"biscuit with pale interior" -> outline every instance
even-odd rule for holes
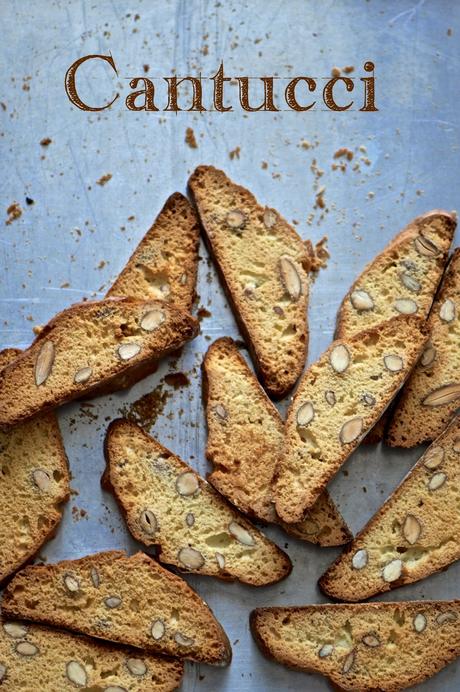
[[[231,659],[231,648],[225,633],[207,605],[184,580],[168,571],[148,556],[140,552],[129,557],[123,551],[108,551],[53,564],[29,566],[16,575],[5,590],[2,605],[2,614],[9,619],[23,619],[61,627],[97,638],[132,646],[147,651],[217,665],[228,665]]]
[[[272,584],[286,577],[293,568],[288,556],[231,506],[203,479],[188,465],[131,421],[120,419],[111,423],[107,432],[105,443],[107,465],[102,484],[113,492],[125,516],[129,529],[136,539],[148,546],[159,546],[158,558],[161,562],[175,566],[184,571],[233,580],[256,586]]]
[[[261,206],[249,191],[230,180],[224,172],[209,166],[198,166],[188,181],[195,201],[209,248],[218,268],[223,284],[241,330],[247,342],[259,376],[265,388],[272,397],[281,398],[287,394],[299,377],[305,364],[308,342],[307,313],[310,260],[307,248],[293,228],[273,209]]]

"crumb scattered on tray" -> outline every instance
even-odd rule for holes
[[[107,173],[102,176],[96,181],[98,185],[103,186],[111,180],[112,176],[112,174],[111,173]]]
[[[234,148],[236,149],[230,151],[229,154],[229,158],[232,160],[236,158],[236,159],[240,159],[240,152],[241,150],[239,146],[238,146]]]
[[[138,424],[141,428],[149,429],[153,426],[157,419],[162,413],[166,404],[172,393],[172,392],[163,389],[163,384],[161,383],[151,392],[146,394],[139,399],[128,406],[121,409],[119,413]]]
[[[26,204],[29,205],[29,206],[34,204],[35,203],[33,199],[27,196],[26,195],[25,201],[26,199]]]
[[[185,138],[185,142],[189,147],[193,149],[197,149],[198,147],[194,131],[191,127],[187,127],[186,130]]]
[[[45,137],[47,138],[43,138],[40,142],[40,145],[44,147],[48,146],[52,143],[52,139],[48,137]]]
[[[330,254],[327,247],[328,237],[324,235],[314,246],[310,240],[305,240],[305,245],[310,258],[310,272],[316,273],[327,266],[327,262],[330,257]]]
[[[164,380],[167,384],[175,389],[188,386],[190,382],[189,378],[184,373],[180,372],[175,372],[173,373],[169,373],[165,375]]]
[[[202,307],[198,309],[197,316],[199,321],[200,321],[211,316],[211,312],[206,309],[207,308]]]
[[[349,149],[345,147],[341,147],[334,153],[333,158],[336,159],[343,157],[346,157],[348,161],[352,161],[354,154],[352,153],[354,152]]]
[[[6,225],[10,225],[14,221],[18,219],[22,216],[22,210],[20,204],[15,201],[7,207],[7,213],[8,217],[6,221]]]
[[[40,334],[44,327],[44,325],[35,325],[32,330],[34,334],[38,336]]]

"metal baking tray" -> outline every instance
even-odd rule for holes
[[[337,306],[356,274],[410,218],[434,207],[456,208],[458,197],[459,145],[455,90],[458,84],[460,5],[448,0],[322,1],[255,0],[251,3],[169,0],[165,2],[106,0],[11,2],[0,0],[3,39],[0,44],[1,84],[1,196],[3,213],[14,200],[20,204],[22,216],[3,228],[0,237],[0,301],[1,347],[29,345],[33,326],[44,323],[57,311],[85,297],[102,297],[170,193],[185,190],[187,177],[198,163],[214,164],[251,189],[262,202],[276,208],[314,243],[327,234],[331,259],[312,285],[309,318],[311,334],[309,362],[316,358],[331,340]],[[109,420],[136,410],[133,404],[151,391],[150,406],[158,414],[149,430],[204,475],[209,468],[204,456],[206,434],[202,409],[200,363],[210,342],[221,335],[240,336],[206,251],[202,246],[198,292],[202,332],[175,361],[164,361],[157,372],[125,392],[60,409],[59,418],[72,473],[73,495],[55,538],[40,553],[48,562],[114,548],[137,549],[110,495],[100,489],[99,481],[104,465],[102,443]],[[120,98],[108,112],[86,113],[71,106],[62,87],[66,69],[80,56],[112,52],[119,71],[118,87],[126,97],[129,77],[147,75],[158,79],[166,75],[214,74],[222,60],[228,75],[328,76],[334,66],[354,66],[357,102],[348,112],[334,113],[320,108],[306,112],[129,112]],[[254,606],[324,602],[315,582],[339,551],[298,542],[272,526],[265,532],[289,553],[295,566],[291,577],[276,586],[257,589],[203,577],[185,577],[212,607],[233,642],[234,660],[228,670],[188,664],[183,686],[184,692],[327,690],[325,679],[293,672],[263,659],[248,631],[248,613]],[[361,447],[331,483],[331,490],[352,530],[360,529],[420,455],[420,449],[403,452],[377,447]],[[386,600],[459,597],[460,564],[447,571],[382,597]],[[366,59],[375,63],[377,113],[359,112],[359,80]],[[80,87],[96,99],[114,86],[110,72],[100,67],[86,72]],[[434,692],[460,689],[460,663],[455,663],[417,689]],[[344,146],[354,153],[345,170],[335,167],[334,153]],[[168,373],[185,373],[190,383],[176,389],[163,378]],[[187,127],[194,129],[197,149],[184,142]],[[105,185],[96,184],[106,174],[113,175]],[[319,192],[325,208],[315,204]]]

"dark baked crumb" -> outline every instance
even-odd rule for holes
[[[180,372],[173,373],[169,373],[165,375],[164,380],[167,384],[175,389],[182,387],[189,386],[190,382],[189,378],[184,373]]]
[[[52,139],[48,137],[45,137],[47,138],[43,138],[40,142],[40,145],[45,147],[50,145],[52,143]]]
[[[8,206],[7,211],[8,217],[6,221],[6,225],[10,225],[14,221],[18,219],[22,216],[22,211],[21,207],[19,203],[15,201]]]
[[[194,132],[194,131],[191,127],[187,127],[185,137],[185,142],[190,148],[194,149],[198,148],[198,146]]]
[[[107,173],[100,177],[96,182],[98,185],[103,186],[112,179],[112,175],[111,173]]]

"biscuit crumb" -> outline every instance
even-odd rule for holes
[[[7,207],[7,213],[8,217],[5,223],[6,225],[10,225],[14,221],[18,219],[22,216],[22,210],[20,204],[15,201]]]
[[[341,69],[337,67],[333,67],[331,70],[331,76],[335,78],[340,77],[341,75]]]
[[[40,145],[44,147],[48,146],[52,143],[52,139],[48,137],[45,137],[47,138],[43,138],[40,142]]]
[[[103,186],[112,179],[112,175],[111,173],[107,173],[100,177],[96,182],[98,185]]]
[[[327,262],[330,257],[330,254],[327,247],[328,236],[323,236],[314,246],[310,240],[304,241],[310,260],[310,272],[318,273],[322,269],[327,267]]]
[[[194,131],[191,127],[187,127],[185,137],[185,142],[189,147],[193,149],[197,149],[199,147],[198,146],[194,132]]]
[[[234,158],[239,159],[240,159],[240,151],[241,151],[239,146],[238,145],[235,149],[230,151],[229,154],[230,159],[233,160]]]
[[[335,159],[343,157],[346,157],[348,161],[352,161],[354,153],[349,149],[345,147],[341,147],[334,153],[333,158]]]
[[[35,325],[32,330],[35,335],[37,336],[40,334],[44,327],[44,325]]]

